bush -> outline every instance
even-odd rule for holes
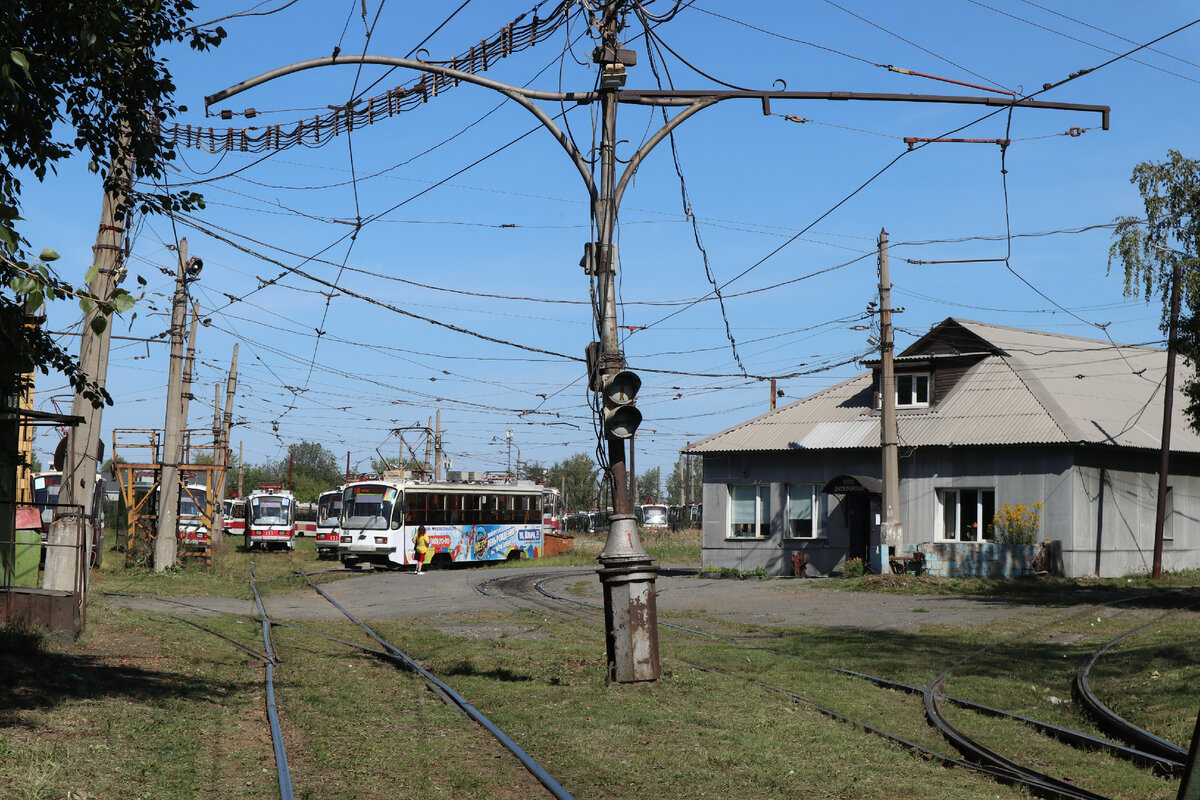
[[[860,577],[865,573],[864,564],[862,558],[851,558],[846,560],[843,569],[843,573],[844,577]]]
[[[1031,506],[1006,504],[994,515],[993,522],[995,541],[1000,544],[1019,545],[1033,545],[1039,538],[1042,504],[1035,503]]]

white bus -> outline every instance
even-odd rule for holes
[[[290,491],[276,486],[262,486],[248,494],[245,500],[245,549],[250,550],[256,547],[263,549],[277,548],[291,550],[295,549],[296,526],[294,497]]]
[[[368,564],[395,569],[415,563],[414,538],[419,526],[424,526],[431,542],[428,562],[437,565],[484,562],[542,556],[545,545],[541,487],[534,484],[436,483],[386,477],[347,484],[343,489],[339,560],[351,569]]]

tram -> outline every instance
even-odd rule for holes
[[[295,504],[292,492],[279,486],[260,486],[245,498],[245,547],[248,551],[254,549],[281,549],[294,550],[296,533]]]
[[[245,499],[238,497],[225,500],[223,506],[223,518],[224,532],[228,535],[244,535],[246,526],[245,507]]]
[[[664,529],[668,527],[668,506],[660,504],[643,504],[635,507],[635,515],[637,523],[640,527],[651,529]]]
[[[559,489],[541,485],[542,497],[543,524],[548,530],[559,531],[563,530],[564,513]]]
[[[205,485],[187,484],[180,489],[177,523],[177,530],[180,543],[186,547],[203,549],[209,546],[212,515],[208,493],[208,489]]]
[[[38,508],[41,520],[40,534],[43,545],[47,542],[51,524],[57,512],[62,482],[62,471],[44,471],[35,473],[31,477],[31,487],[34,505]],[[87,538],[90,543],[89,564],[93,567],[99,567],[103,560],[104,510],[103,475],[97,472],[95,481],[91,516],[87,522]],[[41,559],[45,559],[45,548],[43,547]]]
[[[343,499],[342,489],[337,489],[320,494],[317,501],[316,526],[316,548],[318,557],[336,557],[341,535],[340,519]]]
[[[430,539],[432,564],[492,562],[527,557],[540,557],[544,552],[543,487],[532,483],[504,484],[419,482],[404,478],[391,478],[386,475],[382,479],[353,482],[344,487],[338,560],[354,569],[368,564],[395,569],[415,563],[413,540],[419,526],[424,526]]]

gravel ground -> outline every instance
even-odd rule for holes
[[[723,579],[697,576],[694,565],[663,565],[655,583],[659,613],[702,614],[736,623],[878,630],[915,631],[925,625],[975,626],[1046,611],[1033,606],[1021,606],[994,599],[948,595],[914,595],[820,590],[816,584],[824,579]],[[603,598],[597,572],[581,568],[557,568],[546,570],[515,569],[476,569],[432,570],[420,577],[410,572],[371,573],[323,584],[323,589],[349,612],[364,620],[393,619],[419,615],[467,613],[490,610],[511,610],[511,606],[478,590],[479,583],[516,574],[544,572],[552,575],[546,586],[549,591],[602,606]],[[203,598],[171,603],[145,598],[109,597],[103,601],[126,607],[202,615],[220,613],[254,616],[258,612],[253,602],[222,598]],[[342,619],[340,612],[315,593],[308,589],[263,599],[268,612],[274,618],[293,621]]]

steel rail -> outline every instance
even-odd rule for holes
[[[1140,763],[1153,766],[1169,774],[1177,772],[1183,766],[1171,759],[1163,759],[1152,753],[1143,752],[1076,731],[1007,712],[943,693],[935,687],[917,687],[855,671],[824,665],[817,665],[837,672],[868,680],[879,685],[923,694],[929,720],[961,752],[1001,779],[1027,786],[1040,796],[1062,800],[1110,800],[1107,796],[1090,791],[1042,772],[1025,767],[977,743],[946,721],[937,704],[939,698],[982,713],[1000,716],[1031,724],[1048,734],[1075,746],[1101,747],[1113,754]],[[756,645],[749,645],[706,632],[667,623],[659,623],[667,627],[714,638],[792,658],[800,657]],[[560,576],[548,576],[536,585],[537,591],[549,598],[599,609],[596,604],[556,594],[547,589],[545,583]],[[938,684],[956,667],[968,659],[1011,638],[1006,637],[960,660],[939,676]],[[1077,611],[1046,624],[1054,624],[1092,610],[1093,606],[1082,611]],[[805,698],[815,709],[820,706]]]
[[[883,737],[912,751],[935,759],[947,765],[959,766],[985,774],[1002,783],[1024,786],[1039,796],[1056,800],[1112,800],[1112,798],[1080,788],[1041,772],[1027,768],[973,742],[960,734],[953,736],[943,729],[943,735],[972,760],[956,759],[823,706],[800,694],[749,679],[743,679],[763,689],[787,695],[795,701],[805,703],[821,713],[841,721],[847,722],[869,733]],[[545,587],[546,582],[559,576],[550,576],[536,584],[537,591],[549,598],[597,608],[595,604],[554,594]],[[666,623],[659,623],[673,628],[718,639],[724,638],[709,633]],[[695,668],[720,674],[727,674],[720,671],[684,661]],[[919,690],[928,697],[928,693],[923,688]],[[959,733],[946,723],[953,733]],[[774,652],[757,646],[745,645]]]
[[[381,645],[397,660],[424,678],[441,694],[452,701],[454,705],[486,730],[518,759],[527,770],[558,800],[574,800],[573,796],[569,793],[536,761],[498,727],[450,686],[442,681],[414,659],[381,637],[372,629],[353,615],[310,579],[304,571],[296,570],[313,589],[353,622],[360,626],[370,637]]]
[[[279,722],[274,683],[274,666],[277,660],[271,645],[270,634],[271,620],[267,614],[256,584],[254,563],[251,559],[250,568],[250,584],[260,614],[265,651],[267,656],[265,663],[266,677],[266,704],[278,774],[280,792],[282,800],[293,800],[293,789],[281,727]]]
[[[1181,763],[1180,772],[1189,755],[1187,749],[1158,736],[1120,716],[1100,700],[1091,689],[1089,677],[1092,668],[1100,657],[1122,641],[1191,606],[1172,610],[1145,624],[1128,631],[1100,647],[1077,671],[1074,684],[1075,693],[1083,706],[1104,730],[1121,739],[1149,752]]]
[[[938,696],[958,706],[989,716],[1008,719],[1026,724],[1051,737],[1077,748],[1100,750],[1139,765],[1153,768],[1168,776],[1181,775],[1186,760],[1151,750],[1133,747],[1023,715],[1017,714],[939,691]],[[661,626],[667,627],[802,661],[841,674],[862,679],[882,687],[923,695],[925,688],[862,672],[820,663],[794,654],[759,645],[750,644],[728,637],[660,621]],[[547,578],[535,586],[539,592],[552,599],[586,606],[602,610],[598,605],[556,594],[545,587],[545,583],[554,578]],[[483,583],[478,588],[482,591]],[[490,582],[502,580],[498,578]]]

